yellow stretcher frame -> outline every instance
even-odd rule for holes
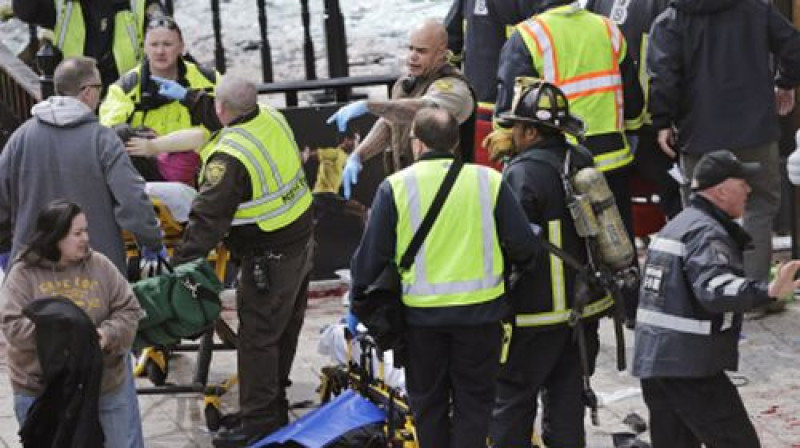
[[[238,344],[238,337],[226,322],[220,317],[211,329],[204,333],[199,343],[181,344],[170,348],[170,351],[197,351],[197,359],[192,381],[187,384],[165,384],[168,371],[168,355],[163,349],[155,347],[146,347],[141,353],[133,369],[134,376],[147,376],[155,387],[138,387],[137,394],[163,394],[197,392],[202,392],[204,396],[204,413],[208,430],[215,431],[219,428],[223,418],[220,398],[234,385],[238,382],[238,376],[234,375],[219,384],[209,385],[207,381],[213,350],[235,350]],[[182,240],[184,226],[175,219],[166,205],[158,199],[150,197],[163,233],[162,239],[167,252],[171,257]],[[221,242],[208,256],[208,260],[213,263],[216,276],[224,283],[226,272],[226,267],[231,255]],[[139,248],[132,234],[123,230],[127,258],[131,259],[140,255]],[[221,344],[213,342],[215,333],[222,340]]]

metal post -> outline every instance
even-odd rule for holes
[[[347,51],[347,46],[344,23],[344,19],[341,12],[338,0],[324,0],[325,26],[329,75],[332,78],[349,76],[349,69]]]
[[[173,0],[165,0],[164,2],[164,6],[165,10],[169,16],[173,16],[174,14],[174,4]]]
[[[212,18],[212,22],[215,44],[215,67],[218,72],[223,73],[226,71],[226,65],[224,52],[224,48],[222,44],[221,29],[220,15],[219,0],[211,0]]]
[[[265,0],[258,0],[258,18],[260,30],[261,44],[262,74],[263,82],[268,83],[273,82],[273,75],[271,55],[271,51],[267,34],[267,21]]]
[[[46,99],[54,94],[53,74],[57,65],[60,61],[59,53],[49,40],[44,39],[39,50],[36,55],[36,64],[38,68],[40,85],[42,100]]]
[[[791,254],[793,259],[800,259],[800,208],[797,204],[800,199],[800,188],[796,187],[791,187],[792,193],[790,204],[791,248]],[[791,15],[792,21],[795,27],[800,26],[800,0],[791,0]],[[795,130],[800,126],[800,116],[795,110],[792,116],[792,129]],[[795,103],[795,109],[797,108]]]
[[[304,33],[304,57],[306,76],[306,80],[313,80],[317,78],[316,73],[314,48],[310,30],[310,15],[309,11],[308,0],[301,0],[301,14]]]

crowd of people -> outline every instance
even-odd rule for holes
[[[400,310],[398,358],[404,360],[408,398],[420,448],[534,447],[534,424],[541,404],[541,440],[547,446],[586,446],[584,413],[592,404],[591,378],[599,348],[599,320],[614,313],[635,335],[632,373],[640,379],[654,447],[758,447],[759,441],[744,405],[725,372],[736,369],[743,311],[777,305],[800,284],[794,280],[800,261],[786,262],[770,280],[772,223],[779,203],[778,118],[794,108],[794,88],[800,85],[800,34],[770,3],[759,0],[590,1],[584,7],[567,0],[455,0],[445,21],[423,20],[409,31],[405,71],[386,100],[360,100],[342,106],[327,120],[346,140],[346,149],[325,151],[324,181],[313,191],[349,197],[367,161],[381,153],[386,177],[376,191],[366,227],[351,262],[351,332],[360,319],[374,332],[375,313]],[[306,309],[314,251],[313,197],[293,128],[277,109],[260,103],[255,83],[198,65],[186,52],[181,29],[156,1],[67,1],[13,2],[18,17],[53,30],[51,38],[63,57],[54,74],[55,95],[37,104],[0,153],[0,251],[8,253],[0,296],[0,326],[8,341],[9,370],[23,443],[137,448],[144,446],[129,353],[141,311],[129,285],[122,229],[134,235],[143,259],[151,261],[168,257],[144,182],[179,182],[196,190],[180,244],[171,250],[173,265],[205,257],[222,241],[237,264],[239,423],[214,434],[215,447],[243,447],[288,424],[290,373]],[[599,216],[619,216],[618,246],[633,245],[633,227],[629,183],[634,170],[656,182],[669,223],[651,240],[643,266],[633,254],[620,263],[609,263],[597,246],[598,223],[586,219],[586,206]],[[82,351],[79,369],[60,359],[47,332],[50,312],[69,323],[72,333],[58,348]],[[597,173],[610,194],[600,202],[585,203],[576,179],[586,172]],[[376,304],[373,292],[388,272],[395,277],[397,304]],[[639,271],[641,282],[599,283],[593,270],[606,273]],[[361,140],[350,121],[371,113],[377,120]],[[676,163],[689,181],[681,186],[667,172]],[[58,368],[83,375],[64,384]],[[502,171],[480,164],[486,154]]]

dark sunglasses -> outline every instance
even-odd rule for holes
[[[81,91],[82,90],[89,88],[93,88],[102,89],[102,84],[100,83],[95,83],[91,84],[87,84],[80,87]]]

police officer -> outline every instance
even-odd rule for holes
[[[97,61],[104,89],[116,80],[123,73],[135,67],[142,59],[142,48],[143,34],[148,15],[153,17],[163,15],[164,11],[159,0],[109,0],[99,1],[79,0],[13,0],[14,14],[24,21],[53,30],[53,43],[60,51],[63,58],[78,56],[89,56]]]
[[[100,110],[101,124],[114,128],[118,135],[126,142],[133,136],[151,137],[162,136],[181,129],[196,128],[205,130],[207,134],[222,127],[213,109],[213,97],[218,75],[215,70],[197,65],[183,58],[184,44],[181,30],[172,18],[165,16],[148,21],[145,39],[145,51],[147,55],[143,62],[125,74],[111,86]],[[193,151],[178,155],[164,155],[158,163],[155,158],[135,156],[131,159],[147,181],[180,181],[194,186],[199,161]]]
[[[744,311],[780,300],[800,285],[793,279],[800,266],[800,261],[790,261],[779,268],[775,279],[770,283],[746,277],[743,263],[743,251],[752,239],[735,220],[741,218],[751,189],[747,182],[760,170],[759,163],[742,163],[729,150],[719,150],[705,154],[697,164],[691,186],[694,193],[687,207],[665,226],[651,242],[643,273],[632,373],[641,379],[643,395],[650,412],[651,440],[654,448],[707,446],[733,448],[760,447],[757,435],[736,389],[724,371],[738,369],[738,344]]]
[[[391,100],[384,101],[362,100],[344,106],[328,119],[328,123],[335,122],[340,133],[346,132],[348,121],[370,112],[380,117],[362,142],[349,156],[343,172],[343,189],[345,197],[349,199],[352,186],[356,183],[363,163],[384,151],[384,170],[389,174],[404,168],[413,162],[409,131],[415,112],[424,107],[440,107],[449,111],[461,125],[461,156],[467,161],[471,160],[474,125],[475,100],[467,81],[457,68],[448,63],[447,32],[443,24],[429,19],[416,27],[410,34],[406,64],[408,73],[397,82],[392,89]]]
[[[225,127],[215,135],[202,152],[203,166],[200,191],[193,203],[183,239],[175,254],[175,263],[203,257],[223,239],[241,268],[236,298],[239,322],[238,368],[240,395],[241,426],[219,432],[213,441],[216,447],[242,446],[289,423],[286,389],[306,306],[306,295],[311,263],[312,224],[311,195],[302,167],[300,154],[292,132],[283,116],[272,108],[258,105],[255,84],[226,75],[217,86],[216,111]]]
[[[501,347],[501,320],[507,311],[503,273],[506,260],[526,264],[532,260],[538,249],[537,239],[531,230],[518,203],[497,172],[486,167],[465,163],[409,270],[400,272],[404,294],[402,299],[406,323],[407,356],[406,379],[409,401],[415,420],[420,448],[484,448],[494,393],[494,378],[499,363]],[[458,144],[457,120],[444,109],[424,108],[417,113],[413,123],[413,149],[417,162],[385,179],[377,191],[365,233],[352,261],[353,296],[357,297],[376,280],[385,267],[402,256],[454,159],[453,150]]]
[[[628,174],[633,157],[624,131],[638,129],[641,125],[643,109],[643,98],[634,63],[628,55],[625,39],[616,25],[607,18],[585,10],[569,0],[544,0],[539,13],[518,24],[515,32],[503,47],[498,72],[498,94],[495,117],[510,109],[516,77],[520,76],[541,78],[558,86],[569,99],[571,112],[580,117],[586,123],[585,145],[593,154],[596,167],[604,173],[631,239],[633,235]],[[508,146],[510,135],[501,129],[490,135],[491,145]],[[636,295],[634,291],[626,300],[631,306],[625,310],[629,321],[634,320]],[[502,120],[496,120],[496,126],[503,128]]]
[[[582,367],[575,330],[568,322],[576,302],[576,271],[553,254],[540,253],[533,270],[523,272],[509,293],[514,305],[514,329],[508,360],[498,375],[496,400],[490,427],[491,447],[530,448],[539,392],[544,392],[543,441],[550,447],[585,447],[584,418],[584,404],[582,394]],[[538,81],[518,92],[511,110],[500,116],[512,123],[513,145],[521,151],[509,162],[504,171],[504,178],[520,201],[529,221],[542,229],[542,237],[564,250],[581,263],[587,263],[585,242],[578,234],[567,206],[568,199],[562,182],[580,168],[593,165],[591,153],[566,141],[565,132],[578,137],[583,134],[583,123],[569,113],[568,100],[554,84]],[[582,303],[582,323],[588,347],[587,359],[593,367],[598,348],[597,319],[608,311],[614,303],[608,295],[596,294]],[[565,173],[565,159],[570,162]]]

